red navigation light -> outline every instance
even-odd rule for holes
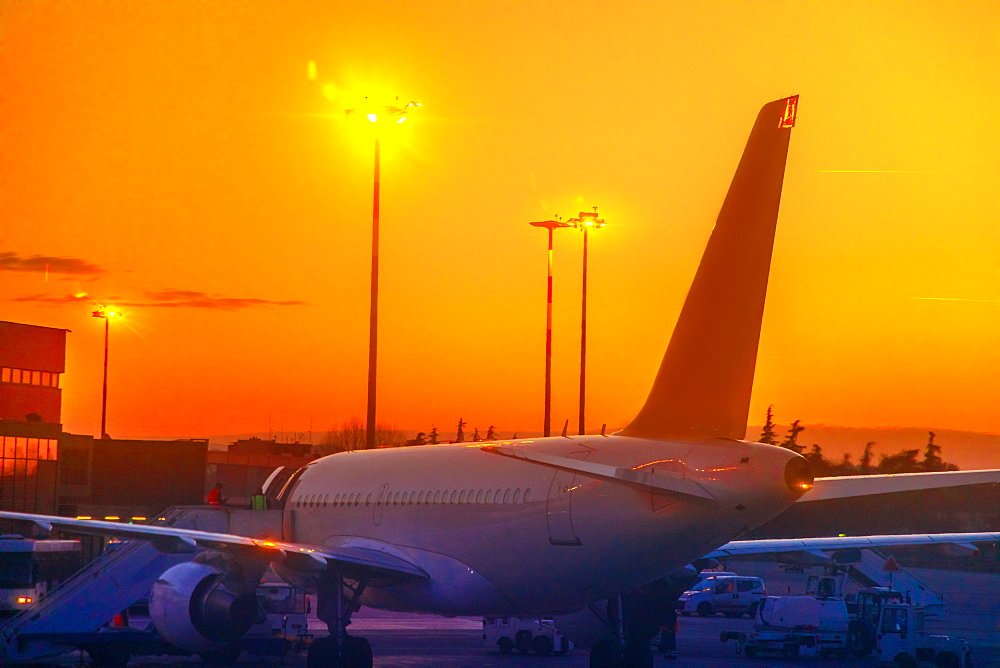
[[[786,103],[778,128],[790,128],[794,127],[796,117],[798,100],[799,96],[795,95],[784,99]]]

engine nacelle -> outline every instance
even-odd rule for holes
[[[243,636],[254,623],[258,608],[255,592],[238,593],[227,586],[224,574],[220,569],[199,562],[187,562],[170,568],[159,577],[152,588],[149,601],[150,616],[159,634],[166,640],[177,647],[196,652],[210,651],[224,647]]]

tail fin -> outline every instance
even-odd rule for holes
[[[768,103],[760,110],[646,403],[632,422],[618,434],[650,438],[743,438],[745,434],[770,263],[790,132],[794,124],[798,95]]]

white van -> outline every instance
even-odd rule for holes
[[[717,576],[707,578],[682,594],[676,604],[677,611],[683,615],[697,614],[701,616],[710,616],[720,612],[730,617],[738,617],[746,614],[753,617],[766,592],[763,580],[759,577],[739,576]]]

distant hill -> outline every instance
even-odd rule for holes
[[[879,455],[891,455],[906,449],[918,449],[922,455],[928,436],[928,428],[881,428],[845,427],[805,424],[805,430],[799,435],[799,443],[808,449],[814,443],[821,446],[825,459],[838,462],[845,453],[849,453],[853,462],[857,464],[868,441],[875,441],[873,464],[878,465]],[[935,443],[942,448],[941,455],[944,460],[964,470],[991,468],[1000,468],[1000,435],[942,429],[936,431]],[[285,432],[258,432],[235,435],[219,435],[210,437],[210,448],[223,450],[231,443],[239,439],[254,436],[261,438],[275,438],[281,442],[291,441],[298,437],[304,442],[310,441],[309,434]],[[760,437],[762,426],[749,426],[746,438],[753,441]],[[539,437],[539,432],[525,430],[516,432],[520,438]],[[455,439],[455,432],[442,432],[439,437],[443,443]],[[780,438],[788,433],[789,425],[776,425],[776,431]],[[321,443],[324,433],[312,432],[311,437],[313,443]],[[499,430],[501,438],[511,438],[515,431]],[[404,430],[408,437],[415,435],[417,430]],[[466,432],[466,440],[471,439],[471,432]]]
[[[874,465],[878,464],[880,455],[891,455],[906,449],[919,449],[921,459],[928,440],[928,429],[918,428],[875,428],[845,427],[804,424],[805,430],[799,434],[798,442],[808,450],[815,442],[822,448],[823,455],[827,460],[839,461],[844,453],[849,453],[853,462],[858,463],[867,442],[873,441]],[[935,429],[935,443],[942,448],[940,455],[946,462],[953,463],[963,470],[1000,468],[1000,435],[941,429]],[[762,426],[749,426],[747,433],[747,440],[756,440],[761,434]],[[774,428],[780,439],[789,432],[789,425],[779,425]]]

